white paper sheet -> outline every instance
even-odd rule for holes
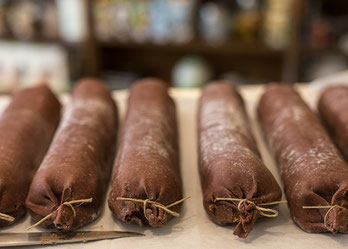
[[[335,235],[327,234],[311,234],[304,232],[292,222],[286,203],[278,207],[279,213],[278,218],[260,218],[248,238],[244,240],[236,237],[232,233],[234,227],[221,227],[210,221],[203,208],[197,161],[196,126],[196,117],[197,101],[199,94],[198,90],[174,90],[170,91],[176,101],[180,132],[181,169],[184,187],[184,194],[193,197],[184,203],[180,217],[172,220],[164,227],[159,229],[145,228],[139,228],[134,225],[125,225],[113,219],[109,209],[106,204],[102,217],[92,224],[84,228],[84,230],[101,230],[101,226],[106,230],[126,230],[146,233],[146,237],[129,238],[86,243],[73,245],[47,246],[47,248],[65,248],[69,249],[80,248],[92,249],[125,248],[140,248],[145,249],[164,248],[168,249],[173,248],[217,248],[221,249],[226,248],[316,248],[347,248],[348,242],[348,235],[339,234]],[[266,164],[280,183],[280,178],[276,167],[262,140],[257,125],[254,108],[262,91],[262,86],[245,87],[241,90],[247,106],[262,156]],[[25,232],[30,223],[29,214],[25,219],[10,228],[4,229],[0,232]],[[118,101],[120,111],[123,120],[125,112],[127,91],[115,92],[115,96]],[[316,101],[316,96],[305,87],[301,87],[301,94],[313,105]],[[0,107],[3,108],[8,100],[0,99]],[[33,229],[32,231],[42,231],[45,229]],[[32,248],[45,248],[41,246]]]

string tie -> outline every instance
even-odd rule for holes
[[[15,220],[15,218],[9,215],[2,213],[0,213],[0,219],[7,221],[11,223]]]
[[[117,197],[116,200],[125,201],[129,201],[133,202],[142,203],[143,205],[143,209],[145,218],[148,220],[146,212],[146,208],[148,204],[150,204],[154,206],[163,210],[173,216],[178,217],[180,216],[180,214],[176,212],[169,209],[169,208],[179,204],[192,197],[188,196],[186,197],[181,199],[170,204],[166,206],[158,202],[152,201],[148,199],[142,200],[144,199],[139,199],[123,197]]]
[[[40,220],[31,226],[26,229],[29,230],[39,225],[51,217],[53,213],[54,212],[58,210],[64,206],[66,206],[70,207],[73,213],[74,218],[76,218],[76,213],[75,207],[79,207],[80,206],[85,203],[91,203],[93,200],[93,198],[88,198],[90,199],[83,199],[70,201],[62,203],[58,208]],[[74,205],[78,205],[76,206],[74,207]]]
[[[328,229],[327,220],[328,215],[333,209],[338,208],[342,209],[345,208],[339,205],[329,205],[327,206],[303,206],[304,209],[328,209],[328,210],[325,215],[324,218],[324,223],[325,227],[327,227]]]
[[[247,199],[233,198],[216,198],[216,201],[232,201],[230,202],[238,201],[237,209],[240,210],[241,205],[244,203],[254,204],[256,209],[259,211],[260,211],[260,215],[271,218],[277,217],[279,214],[277,210],[269,208],[265,208],[261,206],[268,206],[280,204],[287,203],[287,201],[277,201],[265,203],[255,204],[256,203],[252,201]]]

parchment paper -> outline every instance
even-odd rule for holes
[[[256,224],[254,229],[246,240],[239,239],[232,234],[233,227],[221,227],[211,222],[203,209],[197,162],[196,117],[197,100],[199,95],[199,90],[184,90],[172,89],[171,93],[177,104],[180,133],[181,171],[184,187],[184,195],[191,195],[191,199],[185,201],[180,217],[172,220],[164,227],[159,229],[139,228],[134,225],[125,225],[113,218],[106,204],[101,218],[83,229],[87,230],[125,230],[145,233],[146,237],[127,238],[79,244],[38,247],[31,248],[65,248],[69,249],[78,248],[92,249],[125,248],[140,248],[145,249],[164,248],[168,249],[173,248],[222,248],[256,248],[260,249],[269,248],[347,248],[348,244],[348,235],[339,234],[335,235],[327,234],[309,234],[303,231],[294,224],[291,218],[286,204],[278,206],[279,214],[278,218],[260,218]],[[241,87],[242,94],[245,100],[256,138],[265,163],[273,173],[279,183],[281,183],[277,168],[263,141],[255,116],[255,106],[262,91],[263,86]],[[11,227],[1,230],[1,232],[26,232],[26,228],[31,224],[29,214],[22,221]],[[124,116],[128,91],[118,91],[113,94],[118,102],[122,121]],[[314,107],[317,97],[315,92],[310,92],[304,85],[300,87],[302,95]],[[0,110],[4,109],[9,100],[9,97],[0,97]],[[48,230],[34,228],[31,232]],[[66,103],[67,97],[63,97]]]

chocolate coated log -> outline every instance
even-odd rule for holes
[[[255,206],[264,203],[269,203],[275,201],[279,201],[281,197],[281,189],[271,173],[262,162],[254,139],[250,129],[242,98],[230,82],[218,82],[207,85],[204,89],[200,100],[199,115],[199,164],[204,208],[212,220],[216,223],[222,225],[229,225],[233,223],[238,223],[234,231],[234,234],[245,239],[254,226],[256,219],[260,216],[260,212]],[[245,199],[252,202],[242,202],[240,206],[238,201],[220,201],[216,198],[230,198]]]
[[[135,84],[132,89],[128,102],[128,110],[121,142],[118,153],[114,170],[111,190],[108,201],[111,211],[121,220],[127,223],[136,223],[140,225],[147,224],[153,227],[159,227],[165,224],[172,216],[163,210],[152,204],[147,204],[144,215],[144,204],[131,201],[117,200],[118,197],[127,197],[137,199],[154,201],[163,205],[168,205],[182,198],[182,188],[179,169],[178,140],[175,107],[173,100],[168,96],[166,84],[156,79],[146,79]],[[180,205],[175,205],[169,209],[176,211],[180,210]]]
[[[0,227],[11,224],[21,218],[25,213],[25,207],[24,203],[26,198],[33,175],[39,166],[48,148],[59,122],[61,105],[52,92],[45,86],[39,86],[22,90],[15,93],[10,104],[5,110],[0,119],[0,213],[12,216],[15,220],[11,222],[0,217]]]
[[[304,102],[291,85],[271,84],[266,90],[260,101],[258,108],[259,117],[266,139],[278,162],[292,217],[297,224],[304,230],[308,232],[321,232],[344,233],[348,232],[348,168],[339,152],[335,147],[317,117]],[[316,206],[330,206],[325,208],[320,208]]]
[[[52,215],[42,223],[43,226],[66,230],[73,230],[89,223],[96,219],[101,213],[114,157],[118,119],[116,106],[106,86],[97,80],[87,79],[78,84],[74,90],[71,102],[67,110],[46,156],[35,176],[31,185],[26,204],[35,222],[51,213]],[[92,198],[92,203],[80,203],[72,206],[63,203]]]
[[[321,117],[332,138],[348,161],[348,86],[334,86],[326,89],[322,94],[318,103],[318,109]]]

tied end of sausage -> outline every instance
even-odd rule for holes
[[[0,181],[0,201],[1,199],[0,206],[0,213],[11,217],[15,219],[12,221],[0,218],[0,228],[5,227],[11,225],[15,223],[23,217],[26,213],[26,209],[22,202],[19,200],[14,201],[9,201],[9,196],[7,196],[6,185]]]
[[[310,189],[306,185],[301,187],[306,190],[293,197],[299,200],[295,202],[291,199],[289,199],[289,204],[292,205],[292,212],[293,218],[300,228],[309,233],[318,233],[329,232],[333,234],[340,233],[348,233],[348,208],[347,204],[348,188],[347,184],[330,184],[330,186],[323,184]]]
[[[329,213],[328,214],[326,220],[326,227],[332,234],[341,233],[348,233],[348,209],[343,207],[341,208],[335,208]]]
[[[209,215],[214,222],[220,225],[225,226],[233,224],[236,224],[233,234],[241,238],[246,239],[250,232],[251,232],[260,213],[256,207],[253,203],[242,202],[238,209],[237,205],[227,201],[212,202],[212,200],[206,208]]]
[[[111,193],[109,200],[108,199],[109,206],[113,213],[117,215],[115,216],[122,221],[128,224],[138,224],[141,228],[145,225],[152,227],[161,227],[167,223],[173,216],[169,214],[164,210],[152,204],[148,203],[144,213],[144,207],[143,203],[136,203],[132,201],[123,201],[117,200],[117,197]],[[175,211],[179,211],[181,204],[171,208],[171,210]]]

